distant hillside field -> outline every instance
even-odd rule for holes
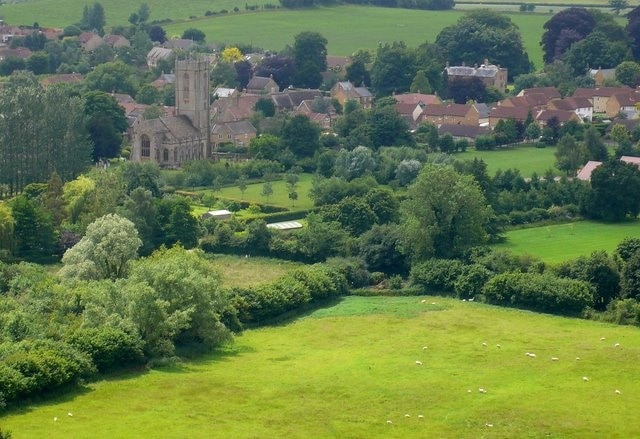
[[[375,438],[563,438],[567,439],[638,438],[640,433],[636,410],[640,405],[640,380],[636,379],[640,352],[640,330],[633,328],[507,309],[439,297],[346,297],[336,306],[318,310],[287,324],[246,331],[229,349],[184,364],[143,372],[132,372],[89,384],[84,389],[14,411],[0,418],[2,428],[13,432],[14,439],[29,438],[225,438],[337,438],[348,439]]]
[[[151,10],[150,20],[172,19],[179,22],[163,25],[169,36],[180,36],[186,28],[198,28],[206,33],[208,42],[219,42],[231,44],[240,42],[271,50],[279,50],[292,43],[296,34],[306,30],[319,31],[328,41],[328,52],[333,55],[349,55],[359,48],[375,49],[381,42],[404,41],[409,47],[414,47],[426,41],[433,42],[442,28],[455,23],[464,11],[427,11],[356,6],[343,6],[302,10],[282,10],[245,12],[245,4],[231,0],[208,2],[204,0],[195,0],[187,2],[171,2],[167,0],[147,0]],[[33,0],[22,3],[0,5],[0,17],[12,24],[32,24],[37,21],[41,26],[62,27],[80,21],[83,5],[73,0]],[[512,20],[519,26],[527,52],[537,67],[542,67],[542,52],[539,44],[543,25],[550,17],[546,9],[544,14],[508,13]],[[108,26],[125,25],[130,14],[139,8],[139,3],[120,0],[108,0],[100,3],[104,6]],[[217,12],[226,8],[230,13],[204,17],[207,11]],[[269,3],[262,1],[246,2],[247,5]],[[240,9],[239,13],[232,12],[235,5]]]

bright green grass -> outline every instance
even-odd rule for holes
[[[490,175],[494,175],[497,170],[518,169],[523,177],[530,177],[534,172],[540,176],[544,175],[547,170],[551,169],[555,175],[561,175],[555,166],[555,147],[538,148],[531,146],[520,146],[518,147],[499,149],[492,151],[477,151],[474,149],[461,153],[456,153],[453,157],[457,160],[472,160],[476,158],[482,159],[487,165],[487,170]]]
[[[510,231],[506,233],[507,242],[493,246],[500,249],[507,249],[517,254],[529,254],[537,257],[549,263],[557,263],[581,256],[586,256],[597,250],[605,250],[610,253],[614,251],[617,245],[626,237],[640,237],[640,221],[636,221],[623,223],[609,224],[590,221],[580,221],[573,223],[535,227]]]
[[[286,325],[246,331],[228,351],[176,367],[128,375],[90,384],[81,392],[18,410],[0,419],[3,429],[12,430],[14,438],[291,438],[579,438],[631,438],[640,436],[637,409],[640,405],[640,380],[636,379],[640,350],[640,331],[636,328],[609,325],[505,309],[441,298],[380,298],[349,297],[330,309],[320,310]],[[525,352],[534,352],[538,358],[525,357]]]
[[[295,202],[295,206],[292,206],[292,202],[288,197],[288,192],[285,180],[272,181],[273,194],[268,198],[268,204],[282,207],[300,209],[308,209],[313,207],[313,203],[309,196],[309,192],[312,186],[313,178],[313,174],[299,174],[299,179],[296,190],[298,194],[298,198]],[[248,184],[244,196],[236,185],[223,188],[215,194],[217,197],[231,199],[241,200],[262,204],[266,203],[267,199],[262,194],[264,183],[257,183],[253,184]]]
[[[427,41],[434,42],[437,35],[444,27],[455,23],[465,13],[460,11],[425,11],[354,6],[341,6],[306,10],[281,10],[214,17],[190,22],[178,23],[165,26],[168,35],[179,35],[189,27],[199,28],[207,34],[207,41],[219,41],[229,44],[242,42],[269,49],[279,50],[293,43],[294,36],[299,32],[308,30],[320,32],[328,41],[328,52],[333,55],[349,55],[359,48],[375,49],[381,42],[403,41],[410,47],[415,47]],[[543,30],[542,26],[549,19],[549,15],[510,13],[509,16],[520,29],[525,47],[531,60],[538,66],[542,66],[542,51],[539,43]]]

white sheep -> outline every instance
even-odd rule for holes
[[[424,419],[424,415],[421,414],[419,415],[418,416],[419,419]]]
[[[391,424],[394,423],[390,420],[387,420],[386,422],[387,424]]]
[[[419,360],[416,360],[416,365],[418,365],[422,366],[423,363]]]
[[[620,347],[620,343],[615,343],[614,346],[615,347],[617,348]]]
[[[492,423],[486,423],[485,426],[490,428],[494,426],[493,425]]]
[[[54,420],[52,421],[57,422],[58,418],[57,416],[52,419]]]
[[[557,357],[553,357],[552,356],[551,361],[559,361],[559,358]]]
[[[423,346],[422,349],[424,350],[428,350],[428,346]]]
[[[621,391],[616,389],[615,392],[616,394],[620,395],[621,393]]]
[[[488,343],[484,342],[483,341],[482,346],[487,346],[487,344]]]
[[[405,414],[406,419],[407,418],[410,418],[412,416],[409,414]]]
[[[576,360],[579,361],[580,359],[580,357],[576,357]]]
[[[500,346],[502,345],[498,344],[495,346],[499,349],[502,347]]]
[[[487,394],[485,393],[487,393],[486,389],[482,388],[480,388],[478,389],[479,393]]]
[[[74,415],[70,412],[67,413],[69,417],[72,417]]]
[[[588,382],[589,380],[589,378],[585,376],[583,376],[582,379],[583,381]]]
[[[600,340],[600,341],[604,341],[605,339],[605,337],[601,337]]]

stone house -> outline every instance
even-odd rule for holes
[[[628,87],[598,87],[594,88],[579,88],[573,93],[572,97],[585,97],[591,101],[593,105],[593,113],[606,113],[608,100],[614,95],[617,94],[629,93],[632,89]]]
[[[83,50],[87,52],[91,52],[104,43],[103,38],[99,35],[95,33],[91,32],[82,32],[77,38],[77,40]]]
[[[553,110],[559,110],[572,111],[582,120],[586,120],[591,121],[593,117],[593,106],[590,100],[584,97],[566,97],[568,98],[552,100],[548,103],[547,108]]]
[[[214,123],[214,124],[211,130],[211,143],[216,151],[219,146],[226,143],[230,143],[236,146],[248,146],[251,140],[257,136],[257,130],[249,121],[243,120],[245,121],[226,122]]]
[[[471,67],[463,65],[461,66],[449,66],[447,62],[445,69],[448,77],[452,78],[456,77],[461,78],[469,78],[476,77],[481,79],[486,86],[490,86],[502,91],[506,90],[508,74],[508,69],[497,66],[489,63],[488,59],[485,59],[483,65]]]
[[[608,117],[614,117],[622,113],[629,119],[636,119],[639,115],[636,106],[640,101],[640,92],[636,90],[625,93],[620,93],[612,95],[607,102],[605,113]]]
[[[338,81],[331,89],[330,93],[331,97],[337,99],[343,107],[347,101],[353,100],[359,103],[362,108],[368,109],[372,107],[373,96],[369,90],[365,87],[356,87],[349,81]]]
[[[423,111],[419,118],[418,122],[429,122],[434,124],[437,126],[443,124],[455,124],[462,125],[479,126],[479,115],[478,111],[473,105],[453,104],[433,104],[424,106]]]
[[[106,35],[103,39],[104,43],[115,49],[123,47],[130,47],[130,43],[128,39],[121,35],[116,35],[112,34],[110,35]]]
[[[156,47],[151,48],[146,57],[147,65],[150,68],[155,68],[159,60],[168,59],[173,53],[174,50],[158,46],[154,46]]]
[[[280,90],[279,85],[272,79],[274,78],[266,77],[254,76],[249,82],[246,87],[247,93],[254,94],[271,94],[278,93]]]

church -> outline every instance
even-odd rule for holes
[[[176,60],[175,73],[175,114],[147,120],[140,116],[133,124],[131,128],[132,135],[131,160],[136,161],[153,161],[166,168],[177,168],[187,161],[211,157],[210,122],[209,61],[205,59],[188,59],[184,60]]]

